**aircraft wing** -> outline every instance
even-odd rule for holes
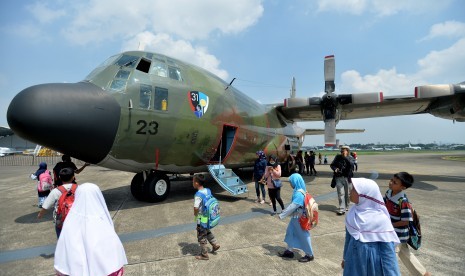
[[[367,103],[350,103],[338,106],[338,120],[344,120],[379,117],[405,115],[425,113],[435,98],[421,99],[410,96],[399,96],[395,97],[386,97],[381,102]],[[319,102],[315,102],[314,98],[309,98],[307,99],[298,99],[303,101],[307,100],[309,104],[290,107],[281,106],[277,107],[287,119],[298,122],[299,121],[322,121],[323,117],[321,105]],[[337,133],[342,133],[339,129]]]
[[[304,135],[323,135],[325,132],[325,130],[323,129],[306,129],[304,133]],[[337,133],[358,133],[363,132],[366,130],[364,129],[337,129]]]

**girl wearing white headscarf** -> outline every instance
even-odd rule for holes
[[[90,275],[94,276],[115,275],[123,275],[123,267],[127,262],[125,252],[122,244],[114,229],[113,222],[102,194],[98,186],[91,183],[85,183],[76,188],[75,200],[65,221],[55,252],[54,267],[58,275]]]
[[[400,275],[395,249],[395,245],[400,242],[391,223],[389,214],[384,204],[383,198],[380,192],[378,185],[372,180],[364,178],[352,178],[353,188],[350,195],[350,200],[355,203],[346,217],[346,235],[343,258],[341,265],[344,270],[343,275]]]

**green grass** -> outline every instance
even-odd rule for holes
[[[465,155],[456,155],[454,156],[443,156],[442,159],[447,160],[454,161],[465,162]]]

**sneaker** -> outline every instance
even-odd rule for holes
[[[213,253],[219,250],[220,246],[219,244],[216,244],[212,246],[212,251],[211,252]]]
[[[259,203],[260,202],[260,198],[257,198],[255,201],[255,203]]]
[[[278,212],[274,211],[271,213],[271,216],[275,216],[277,213]]]
[[[312,261],[314,260],[314,256],[305,255],[305,256],[299,259],[298,261],[301,262],[307,262]]]
[[[198,260],[209,260],[209,259],[208,255],[205,255],[201,254],[194,257]]]
[[[260,204],[264,204],[265,202],[266,201],[262,200],[261,199]]]
[[[278,255],[283,258],[294,258],[294,253],[292,251],[286,250],[283,252],[278,252]]]
[[[346,214],[345,213],[345,211],[338,211],[337,214],[339,216]]]
[[[346,208],[345,211],[348,212],[349,210],[349,208]]]
[[[269,202],[269,206],[272,206],[272,202]]]

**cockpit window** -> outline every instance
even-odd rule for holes
[[[115,78],[122,79],[128,79],[129,75],[130,75],[130,71],[120,70],[119,70],[115,77]]]
[[[111,84],[110,87],[111,90],[118,91],[123,91],[126,87],[126,85],[127,81],[123,80],[114,79]]]
[[[121,66],[121,67],[125,67],[134,68],[139,58],[139,57],[136,56],[124,55],[114,64]]]
[[[175,80],[182,81],[182,78],[181,73],[179,69],[171,66],[168,66],[169,76],[170,78]]]
[[[167,77],[167,69],[166,65],[164,61],[158,59],[154,59],[154,60],[152,63],[152,67],[150,70],[150,74],[153,74],[162,77]]]

